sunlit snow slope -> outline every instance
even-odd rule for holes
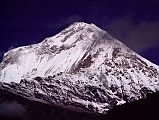
[[[40,43],[21,47],[11,50],[4,54],[4,58],[0,66],[0,89],[8,90],[32,100],[38,100],[50,104],[59,105],[63,107],[91,112],[105,113],[114,106],[143,98],[147,93],[159,90],[159,67],[134,52],[122,43],[111,36],[107,32],[102,30],[93,24],[89,24],[81,22],[76,22],[55,36],[47,38]]]

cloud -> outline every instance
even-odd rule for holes
[[[24,115],[26,111],[24,106],[19,103],[14,101],[15,102],[6,102],[0,103],[0,116],[7,117],[19,117]]]
[[[74,15],[70,16],[66,18],[61,19],[58,23],[52,24],[48,24],[47,27],[49,29],[53,29],[51,28],[55,29],[60,28],[60,27],[68,25],[78,21],[82,21],[82,20],[81,16],[77,15]]]
[[[64,21],[64,23],[69,24],[79,21],[83,20],[82,19],[81,16],[77,15],[73,15],[69,17],[65,20],[67,21]]]
[[[117,19],[112,21],[108,26],[107,24],[107,31],[113,36],[123,42],[129,47],[134,50],[138,52],[140,52],[152,47],[159,45],[159,21],[143,21],[139,23],[138,24],[134,23],[132,19],[128,17],[124,17],[124,18]]]

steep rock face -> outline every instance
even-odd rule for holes
[[[0,66],[0,89],[4,89],[32,100],[36,100],[50,104],[69,108],[75,110],[79,110],[89,112],[105,113],[115,105],[124,104],[125,102],[129,102],[140,99],[146,96],[147,93],[159,90],[159,67],[156,65],[143,58],[131,50],[122,43],[111,36],[106,32],[102,30],[93,24],[88,24],[81,22],[80,23],[76,22],[55,36],[47,38],[40,43],[32,45],[17,48],[7,52],[4,56],[4,58]]]

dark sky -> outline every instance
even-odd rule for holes
[[[81,21],[89,23],[93,23],[105,30],[113,36],[121,41],[136,52],[153,62],[159,65],[159,0],[102,0],[104,1],[98,0],[39,0],[1,0],[0,7],[0,56],[9,49],[20,46],[24,45],[28,45],[32,43],[36,43],[41,41],[45,38],[54,35],[62,30],[69,25],[77,21]]]

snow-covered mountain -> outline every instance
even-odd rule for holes
[[[130,49],[122,43],[107,33],[106,31],[102,30],[95,25],[81,22],[76,22],[55,36],[47,38],[40,43],[16,48],[5,53],[3,60],[0,65],[0,89],[6,90],[31,100],[43,102],[49,104],[68,108],[74,110],[78,110],[88,112],[106,113],[110,109],[117,105],[124,104],[125,102],[129,102],[140,99],[146,96],[147,93],[155,92],[159,90],[159,66],[156,65],[145,59]]]

